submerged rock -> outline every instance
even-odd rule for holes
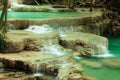
[[[84,80],[96,80],[96,79],[89,76],[84,75],[80,77]]]
[[[120,69],[120,60],[116,59],[112,59],[108,60],[102,60],[102,63],[106,66],[112,68]]]
[[[87,66],[93,68],[101,68],[102,66],[103,65],[99,63],[94,61],[83,60],[82,62],[81,60],[81,64],[84,64],[82,65]]]

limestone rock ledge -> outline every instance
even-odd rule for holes
[[[26,31],[16,30],[14,31],[8,32],[7,35],[8,39],[6,39],[5,43],[6,41],[6,43],[4,47],[4,49],[0,50],[0,52],[5,53],[13,53],[20,52],[25,50],[30,51],[39,51],[41,46],[42,46],[42,41],[45,40],[47,40],[43,38],[53,39],[53,40],[57,38],[59,36],[57,34],[49,33],[50,34],[41,35]]]
[[[97,55],[103,53],[102,47],[105,46],[103,47],[107,47],[108,46],[108,42],[107,38],[95,35],[96,34],[85,33],[79,32],[75,32],[77,33],[68,33],[66,36],[62,37],[59,38],[59,44],[66,48],[71,49],[75,51],[79,52],[79,55],[84,56],[89,56],[95,54],[93,55]]]
[[[72,55],[71,54],[66,56],[58,57],[57,58],[49,54],[45,54],[34,52],[28,51],[24,51],[26,52],[22,52],[18,54],[0,54],[1,58],[0,56],[0,60],[4,65],[5,67],[11,69],[15,69],[19,70],[24,71],[35,73],[36,69],[37,66],[38,70],[39,71],[48,75],[52,75],[57,76],[58,80],[81,80],[79,79],[84,80],[93,80],[95,79],[91,79],[84,77],[83,72],[83,70],[80,64],[76,64],[76,62],[72,59]],[[49,78],[47,79],[42,78],[42,76],[39,77],[39,76],[34,79],[35,80],[50,80]],[[25,80],[30,80],[28,79],[22,79]],[[33,76],[32,78],[34,78]]]

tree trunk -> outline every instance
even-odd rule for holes
[[[3,37],[5,37],[5,35],[7,31],[7,12],[8,4],[8,0],[4,0],[3,2],[4,6],[2,12],[0,20],[0,35]]]

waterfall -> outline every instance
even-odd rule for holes
[[[19,5],[18,0],[10,0],[11,4],[11,9],[13,7],[17,7],[15,6],[19,7],[26,6],[24,4],[20,4]]]
[[[31,25],[26,29],[24,30],[28,31],[39,34],[43,34],[52,32],[56,32],[59,33],[60,36],[63,37],[61,36],[66,36],[67,34],[67,33],[71,32],[69,33],[73,32],[71,33],[76,32],[76,30],[73,26],[69,26],[63,27],[62,26],[60,27],[54,28],[56,27],[51,27],[50,25],[44,24],[40,26],[38,25]]]
[[[35,33],[40,34],[48,33],[53,31],[51,27],[48,25],[45,24],[41,26],[33,25],[29,26],[29,28],[24,30],[28,31]]]
[[[40,73],[40,64],[38,62],[34,64],[34,74],[32,75],[36,76],[40,76],[44,75]]]
[[[74,60],[81,60],[82,58],[83,57],[76,56],[72,58],[76,59]]]
[[[109,51],[105,45],[101,44],[97,45],[98,49],[98,53],[101,53],[97,55],[92,55],[92,57],[104,58],[113,57],[113,55],[109,53]]]
[[[47,44],[43,42],[43,48],[41,50],[42,53],[48,53],[58,56],[63,56],[64,54],[63,50],[62,52],[62,47],[60,45],[56,44],[54,44],[54,41],[50,40],[48,40]]]
[[[67,26],[65,27],[60,27],[55,31],[59,32],[60,37],[63,37],[67,36],[67,32],[69,34],[70,33],[77,32],[77,30],[72,26]]]
[[[18,6],[19,4],[18,5],[18,0],[9,0],[11,1],[11,5],[14,6]]]
[[[59,11],[54,8],[50,8],[50,12],[57,12]]]
[[[4,65],[1,61],[0,63],[0,71],[3,71],[4,69]]]
[[[53,33],[58,32],[59,33],[61,37],[63,37],[67,35],[66,33],[70,32],[74,32],[75,31],[72,25],[71,27],[70,25],[69,29],[66,27],[58,27],[57,29],[53,28],[50,26],[46,24],[39,26],[35,25],[29,26],[30,27],[24,30],[28,31],[38,34],[44,34],[52,32],[55,32]],[[65,55],[66,51],[63,51],[62,45],[61,47],[59,44],[55,44],[55,40],[51,39],[45,39],[42,41],[42,46],[44,47],[41,48],[41,52],[44,53],[52,54],[57,56],[61,56]]]

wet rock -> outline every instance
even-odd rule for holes
[[[39,51],[40,49],[40,40],[36,39],[34,39],[28,38],[27,40],[26,38],[24,42],[26,43],[25,48],[25,50],[32,51]]]
[[[97,46],[100,44],[102,44],[107,47],[108,43],[108,40],[106,38],[92,34],[79,32],[75,32],[77,33],[70,33],[66,35],[68,36],[62,37],[59,39],[59,44],[66,48],[71,49],[75,51],[79,52],[80,55],[85,56],[89,56],[93,54],[96,55],[102,53],[102,49],[101,51],[100,48]]]
[[[81,75],[77,73],[72,73],[74,74],[70,74],[68,80],[81,80]]]
[[[66,66],[59,69],[59,72],[57,78],[58,76],[58,80],[81,80],[81,76],[83,71],[82,67],[78,64],[70,63],[69,62],[67,66],[66,64]]]
[[[58,34],[54,33],[53,35],[53,33],[45,34],[42,35],[33,33],[26,31],[15,30],[15,31],[8,32],[7,37],[8,35],[8,38],[5,42],[5,44],[4,49],[0,50],[0,52],[5,53],[15,53],[20,52],[24,50],[33,51],[39,51],[41,47],[41,46],[46,45],[43,43],[43,39],[44,41],[48,39],[54,40],[53,41],[54,43],[58,43]],[[47,42],[49,43],[50,42],[48,41],[44,43],[48,43]]]
[[[5,48],[1,50],[1,52],[6,53],[15,52],[19,52],[23,50],[24,48],[24,42],[22,41],[16,41],[18,42],[8,40],[8,42],[7,40],[4,47]]]
[[[99,63],[94,61],[83,60],[82,62],[81,60],[81,64],[84,64],[82,65],[87,66],[93,68],[101,68],[102,66],[103,65]]]
[[[22,77],[26,75],[24,72],[16,72],[14,76],[16,78]]]
[[[27,20],[9,20],[8,24],[8,28],[20,29],[21,30],[28,28],[28,27],[30,24],[31,23]]]

